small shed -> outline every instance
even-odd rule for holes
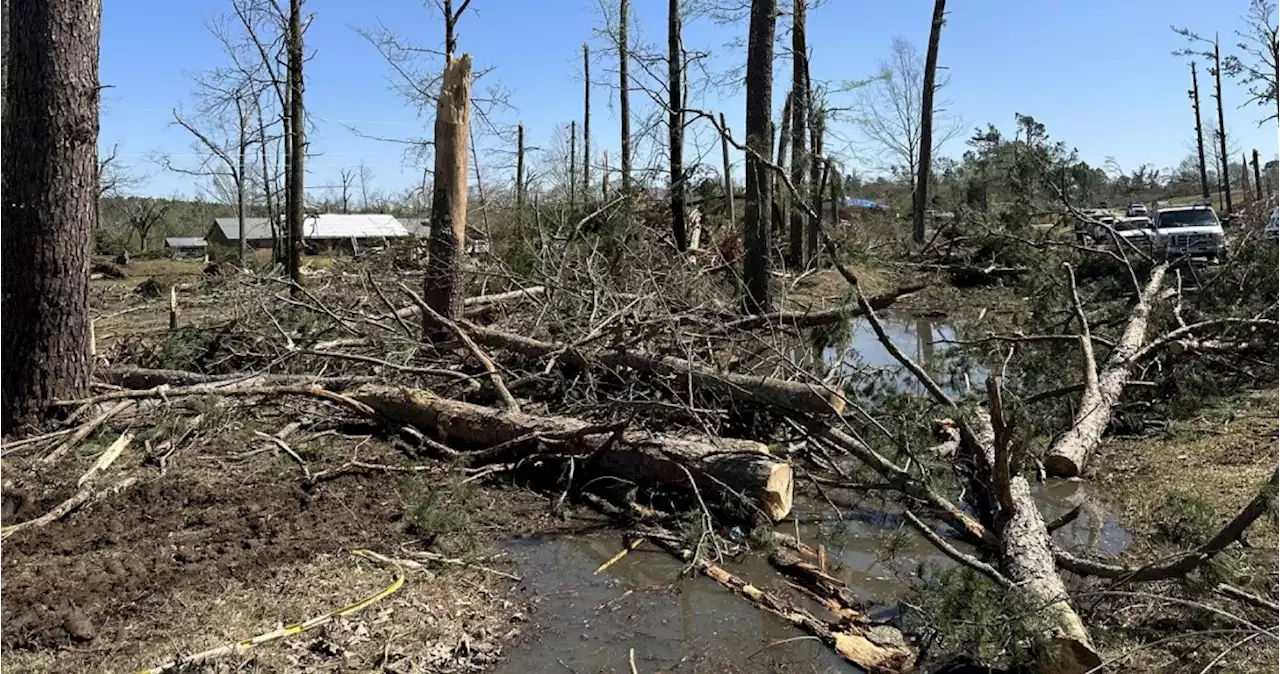
[[[206,239],[202,237],[167,237],[164,241],[165,250],[175,259],[203,258],[207,256],[208,244]]]

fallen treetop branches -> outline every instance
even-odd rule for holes
[[[1268,481],[1261,486],[1252,500],[1226,525],[1210,540],[1191,552],[1166,562],[1138,567],[1128,567],[1080,558],[1060,550],[1056,552],[1057,565],[1078,575],[1093,576],[1131,582],[1155,581],[1181,577],[1199,568],[1240,538],[1252,524],[1274,506],[1280,481],[1280,469],[1273,471]]]
[[[758,376],[715,372],[685,359],[620,348],[588,353],[560,344],[545,342],[529,337],[464,323],[463,326],[476,341],[487,346],[500,348],[534,358],[557,356],[562,360],[581,367],[626,367],[649,373],[687,377],[694,387],[738,400],[756,402],[781,408],[818,414],[842,413],[845,403],[843,392],[816,385]]]
[[[770,455],[764,444],[746,440],[719,439],[715,441],[596,427],[569,417],[538,416],[512,411],[504,411],[444,398],[423,390],[369,385],[354,392],[353,398],[386,418],[471,445],[486,447],[503,446],[506,456],[483,452],[486,462],[534,454],[541,447],[563,446],[560,452],[583,462],[580,469],[593,474],[614,476],[643,486],[684,491],[691,473],[698,489],[723,496],[725,511],[757,510],[775,522],[792,511],[793,481],[791,465]]]
[[[799,329],[835,323],[864,315],[866,310],[857,306],[842,306],[824,310],[809,312],[777,312],[743,317],[727,322],[724,327],[730,330],[753,330],[769,325],[777,325]],[[925,285],[910,285],[870,298],[866,301],[874,310],[883,310],[900,300],[911,296],[924,289]]]
[[[545,286],[533,286],[505,292],[471,297],[464,299],[463,304],[464,313],[468,314],[481,312],[495,305],[513,301],[537,299],[543,296],[546,290]],[[402,319],[421,314],[422,312],[421,306],[416,303],[410,306],[399,309],[392,313],[388,313],[378,317],[383,320],[397,318]]]

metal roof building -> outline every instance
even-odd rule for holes
[[[303,236],[307,239],[335,239],[398,238],[410,236],[408,230],[393,216],[386,214],[321,214],[316,216],[308,216],[303,223]]]

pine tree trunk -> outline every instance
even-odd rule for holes
[[[1225,212],[1228,217],[1232,214],[1233,208],[1229,170],[1229,159],[1224,112],[1222,82],[1221,78],[1222,66],[1218,42],[1215,36],[1214,49],[1215,98],[1217,103],[1218,121],[1218,132],[1222,162],[1222,173],[1220,180],[1222,186]]]
[[[1263,184],[1262,182],[1259,164],[1259,153],[1257,149],[1252,150],[1252,166],[1254,178],[1254,185],[1257,199],[1261,201],[1265,197]]]
[[[5,319],[0,322],[0,390],[2,429],[7,434],[38,419],[55,399],[78,397],[88,385],[88,299],[90,243],[99,195],[97,155],[100,101],[98,71],[101,24],[100,0],[10,0],[8,19],[21,29],[9,32],[4,47],[7,57],[3,129],[3,225],[0,236],[5,263],[0,271]]]
[[[590,202],[590,165],[591,161],[590,132],[590,93],[591,87],[589,62],[590,58],[589,46],[583,43],[584,103],[583,140],[582,191],[584,201]]]
[[[273,199],[265,124],[260,101],[255,101],[258,126],[262,180],[264,193],[265,211],[272,237],[272,256],[273,262],[277,260],[278,252],[280,248],[279,234],[276,221],[276,211]]]
[[[744,308],[748,314],[766,313],[772,310],[770,283],[771,214],[773,209],[773,175],[765,162],[771,155],[772,70],[777,9],[777,0],[752,0],[749,31],[746,76],[746,142],[749,150],[746,160],[746,186],[747,200],[744,224],[744,259],[743,272],[745,289]]]
[[[289,195],[288,214],[290,235],[289,264],[289,276],[294,285],[291,289],[292,294],[299,294],[302,281],[301,272],[301,260],[303,249],[303,231],[305,196],[305,182],[304,161],[306,149],[303,95],[304,84],[303,75],[303,42],[301,12],[303,0],[290,0],[290,18],[288,60],[288,73],[290,96],[290,114]]]
[[[923,244],[925,240],[925,211],[929,204],[928,195],[932,158],[931,153],[933,141],[932,130],[936,73],[940,35],[945,19],[945,8],[946,0],[935,0],[932,23],[926,58],[922,96],[919,157],[913,202],[913,241],[918,244]]]
[[[620,101],[619,110],[621,123],[620,130],[620,184],[624,195],[630,195],[631,179],[631,145],[628,66],[629,60],[628,30],[629,0],[619,0],[619,65]],[[625,204],[623,210],[630,210]]]
[[[449,320],[458,319],[462,314],[463,285],[459,277],[461,253],[465,245],[467,198],[467,158],[469,134],[471,59],[466,54],[446,64],[439,97],[434,132],[435,151],[434,178],[428,262],[424,283],[424,298],[428,306]],[[429,334],[437,328],[429,320],[426,324]]]
[[[683,147],[684,143],[682,103],[683,85],[683,66],[681,58],[681,19],[679,5],[681,0],[669,0],[668,34],[669,104],[668,121],[669,129],[670,181],[669,194],[672,219],[672,230],[678,252],[684,252],[687,248],[687,241],[683,170]]]
[[[732,178],[728,136],[728,129],[723,112],[719,114],[720,125],[723,132],[721,136],[723,171],[723,180],[724,184],[727,218],[729,226],[733,228],[736,224],[735,201]]]
[[[1202,123],[1199,99],[1197,69],[1194,60],[1191,64],[1192,82],[1192,88],[1191,95],[1196,124],[1197,153],[1201,187],[1201,196],[1207,200],[1210,196],[1209,185],[1206,166]]]
[[[238,155],[237,172],[234,180],[235,184],[237,201],[237,215],[239,232],[238,241],[238,259],[241,267],[245,267],[247,254],[246,209],[246,170],[248,145],[249,139],[248,135],[247,116],[241,97],[236,95],[234,101],[236,109],[238,125]]]
[[[806,23],[806,5],[808,0],[794,0],[793,7],[792,51],[792,96],[791,119],[791,180],[798,193],[786,195],[792,202],[789,217],[789,248],[788,263],[791,268],[798,271],[805,265],[806,259],[804,248],[805,218],[801,204],[805,198],[804,186],[808,170],[809,158],[806,153],[806,131],[808,118],[809,90],[806,76],[807,72]],[[788,139],[783,138],[779,143],[785,143]]]
[[[571,212],[574,208],[576,199],[576,155],[577,127],[576,120],[571,122],[570,135],[569,163],[568,192],[569,206]]]

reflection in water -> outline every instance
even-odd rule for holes
[[[951,394],[966,394],[975,383],[984,380],[987,372],[981,365],[953,356],[949,343],[955,339],[955,330],[951,325],[917,317],[900,317],[886,311],[879,319],[895,346],[922,366],[929,375]],[[869,392],[873,384],[887,384],[896,391],[924,395],[924,386],[903,369],[894,357],[883,347],[870,325],[865,320],[855,319],[850,322],[848,337],[839,344],[825,348],[822,356],[826,364],[838,366],[844,376],[857,390]]]

